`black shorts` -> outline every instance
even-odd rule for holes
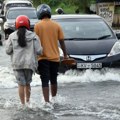
[[[52,85],[57,85],[57,78],[58,72],[59,62],[55,62],[46,60],[42,60],[38,61],[38,69],[42,83],[42,87],[48,87],[49,85],[49,80],[51,84]]]

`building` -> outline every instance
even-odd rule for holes
[[[96,0],[96,2],[97,14],[101,16],[106,19],[106,21],[114,28],[118,28],[116,29],[120,28],[120,0]]]

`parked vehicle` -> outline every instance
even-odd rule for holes
[[[2,45],[5,38],[2,26],[3,22],[3,20],[4,19],[0,18],[0,45]]]
[[[32,2],[31,2],[27,0],[8,0],[4,1],[1,12],[2,15],[6,15],[8,9],[12,7],[33,7],[33,6]]]
[[[56,21],[61,25],[64,32],[65,38],[65,42],[67,50],[68,53],[70,58],[74,58],[76,60],[76,64],[72,66],[61,66],[65,69],[75,68],[76,69],[100,69],[104,67],[120,67],[120,41],[117,39],[120,39],[120,33],[115,34],[112,29],[103,18],[97,15],[54,15],[53,14],[52,19]],[[62,50],[60,50],[61,52],[60,54],[62,59]]]
[[[12,7],[14,8],[10,8],[7,13],[5,19],[6,17],[6,21],[3,26],[3,27],[5,34],[5,38],[7,39],[10,33],[12,33],[15,29],[15,20],[17,16],[21,15],[25,15],[29,17],[30,21],[30,26],[31,24],[30,29],[33,31],[35,23],[39,21],[38,20],[36,10],[34,7]]]

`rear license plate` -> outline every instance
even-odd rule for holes
[[[77,63],[77,68],[102,68],[102,63]]]

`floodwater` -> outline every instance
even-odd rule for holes
[[[51,110],[44,109],[43,104],[43,98],[41,88],[41,82],[39,77],[36,73],[33,77],[33,81],[31,85],[32,86],[31,93],[31,107],[29,110],[28,108],[24,109],[24,110],[20,108],[20,103],[18,94],[16,81],[11,67],[10,58],[9,56],[5,54],[5,50],[3,45],[0,48],[1,53],[0,56],[0,114],[1,120],[120,120],[120,69],[113,69],[105,68],[101,70],[88,70],[84,71],[70,70],[68,71],[64,74],[59,74],[58,77],[58,94],[56,98],[56,104],[54,105],[54,109],[49,109]]]

